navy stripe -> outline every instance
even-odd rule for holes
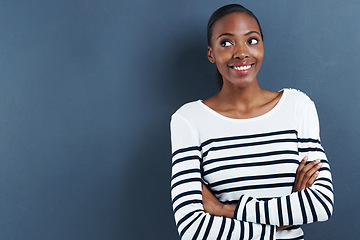
[[[171,180],[172,180],[179,176],[191,173],[200,173],[200,169],[187,169],[189,170],[185,170],[177,173],[172,176]]]
[[[270,224],[269,211],[268,201],[265,201],[264,203],[265,217],[265,223],[269,225]]]
[[[222,222],[221,227],[219,233],[217,237],[217,240],[221,240],[225,227],[226,222],[226,218],[224,217],[222,217]]]
[[[332,184],[333,184],[331,180],[327,178],[321,177],[322,178],[318,178],[317,177],[316,182],[319,181],[326,181]]]
[[[243,197],[245,196],[243,195],[242,194],[236,206],[234,213],[234,219],[237,219],[240,220],[237,218],[239,214],[238,213],[239,207]]]
[[[318,192],[325,198],[326,198],[329,203],[333,206],[333,202],[328,196],[321,192],[322,191],[317,190],[317,192]]]
[[[278,214],[279,220],[279,226],[283,226],[284,225],[283,220],[282,211],[281,198],[279,198],[281,197],[277,198]]]
[[[205,212],[202,210],[197,210],[193,211],[189,213],[179,220],[176,226],[177,226],[178,229],[180,225],[189,218],[194,215],[195,212]],[[200,215],[201,214],[197,215],[200,216]]]
[[[273,225],[271,225],[270,234],[270,240],[274,240],[274,238],[275,226]]]
[[[250,222],[249,225],[249,239],[252,239],[253,237],[253,223]]]
[[[288,163],[299,164],[299,160],[295,159],[280,159],[282,160],[277,160],[262,162],[243,163],[241,164],[231,164],[223,166],[221,166],[204,171],[203,176],[205,176],[214,172],[235,168],[251,167],[258,166],[264,166],[280,164],[284,164]]]
[[[293,142],[293,143],[297,142],[297,139],[273,139],[275,140],[271,140],[256,142],[245,143],[239,144],[235,144],[222,146],[212,147],[203,153],[203,157],[206,157],[210,151],[215,151],[234,148],[239,148],[253,146],[263,145],[277,143],[288,143]]]
[[[282,130],[284,131],[280,131],[265,133],[249,135],[238,136],[226,137],[210,139],[202,143],[201,143],[200,147],[202,148],[207,145],[211,143],[216,142],[226,141],[244,139],[253,138],[271,136],[285,134],[296,134],[297,136],[297,131],[295,130]]]
[[[310,208],[312,213],[313,218],[313,222],[317,222],[318,219],[317,216],[313,203],[310,196],[308,192],[308,189],[305,189],[303,190],[306,196],[309,203]]]
[[[232,235],[232,231],[233,233],[235,222],[234,224],[234,219],[230,219],[231,221],[231,225],[228,233],[227,240],[230,240]]]
[[[301,152],[321,152],[325,153],[323,149],[319,148],[314,148],[310,147],[308,148],[298,148],[298,151]]]
[[[323,207],[325,210],[329,219],[331,217],[331,213],[325,202],[321,199],[313,189],[309,188],[309,189],[314,195],[323,206]]]
[[[201,178],[188,178],[190,179],[185,179],[177,182],[172,185],[171,188],[172,189],[179,185],[191,182],[197,182],[201,181]]]
[[[265,236],[265,232],[266,228],[265,229],[266,225],[262,225],[262,228],[260,240],[264,240]]]
[[[329,163],[327,159],[320,159],[322,163],[330,164]]]
[[[333,189],[329,186],[324,184],[318,183],[314,183],[314,185],[322,186],[323,187],[327,189],[332,192],[333,192]]]
[[[229,200],[227,201],[219,201],[223,204],[238,204],[238,200]]]
[[[309,142],[321,144],[320,140],[316,139],[308,138],[298,138],[298,142],[303,143],[307,143]]]
[[[196,155],[191,155],[193,156],[189,156],[177,159],[178,160],[173,161],[172,166],[174,166],[174,165],[184,161],[193,160],[197,160],[201,161],[200,157]]]
[[[264,157],[278,155],[287,154],[298,155],[298,153],[297,151],[287,150],[284,150],[280,151],[276,151],[260,153],[252,154],[242,155],[227,157],[213,159],[207,160],[204,163],[203,161],[203,166],[205,166],[215,162],[217,163],[221,161],[227,161],[243,159],[247,158],[251,158]]]
[[[327,171],[331,172],[331,170],[330,169],[326,167],[323,167],[318,170],[319,172],[322,171]]]
[[[303,224],[307,224],[307,216],[304,203],[302,196],[302,192],[300,191],[298,192],[297,192],[300,204],[302,214],[303,220]]]
[[[273,197],[269,197],[271,198],[257,198],[257,200],[262,201],[267,201],[273,199]]]
[[[203,215],[201,214],[202,213],[198,214],[198,216],[193,219],[181,232],[180,235],[180,239],[182,239],[182,237],[189,227],[201,216]]]
[[[293,219],[291,205],[290,200],[290,196],[288,196],[290,195],[286,196],[287,208],[288,211],[289,225],[293,225]]]
[[[244,233],[245,229],[244,226],[244,222],[242,221],[240,221],[241,228],[240,231],[240,240],[244,240]]]
[[[191,147],[183,148],[176,150],[173,154],[172,152],[172,157],[173,157],[178,154],[181,153],[185,152],[192,151],[196,150],[201,151],[201,148],[198,146],[193,146]]]
[[[294,225],[289,227],[285,228],[288,230],[290,230],[298,229],[302,226],[300,225]]]
[[[187,205],[191,204],[195,204],[199,203],[202,204],[202,200],[198,200],[197,199],[193,200],[190,200],[183,202],[177,206],[174,210],[174,214],[181,208]]]
[[[297,175],[294,173],[280,173],[282,174],[277,174],[261,175],[251,176],[241,177],[229,179],[224,180],[216,182],[210,184],[211,187],[215,187],[220,185],[225,184],[237,182],[251,180],[261,180],[266,179],[281,178],[290,177],[294,177]]]
[[[246,208],[244,208],[243,213],[242,220],[245,221],[246,221]],[[252,200],[254,198],[250,197],[247,199],[245,206],[246,206],[246,204]]]
[[[194,190],[190,191],[184,192],[176,196],[172,201],[173,205],[175,201],[182,197],[195,194],[200,195],[202,195],[202,192],[199,190]]]
[[[254,185],[246,186],[230,188],[220,190],[216,191],[214,189],[213,193],[216,194],[220,194],[230,192],[246,190],[261,189],[272,188],[289,187],[291,186],[292,187],[294,183],[292,182],[286,182],[282,183],[266,184]]]
[[[192,239],[195,240],[197,239],[201,229],[206,217],[206,215],[204,215],[199,225],[198,226],[198,227]]]
[[[260,221],[260,211],[259,207],[260,209],[259,202],[257,202],[255,203],[256,211],[256,223],[258,223],[259,225]]]
[[[205,233],[203,237],[203,239],[207,239],[208,236],[212,225],[214,220],[214,216],[212,214],[209,221],[209,224],[208,222],[207,227]]]

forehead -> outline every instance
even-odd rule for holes
[[[245,13],[238,12],[234,12],[227,15],[221,18],[214,23],[213,32],[213,36],[217,36],[223,33],[229,33],[238,34],[240,35],[248,33],[250,31],[256,31],[260,32],[259,26],[256,20],[252,17]]]

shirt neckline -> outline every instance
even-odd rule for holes
[[[279,92],[283,91],[283,93],[279,101],[278,102],[272,109],[265,113],[261,115],[254,117],[250,118],[246,118],[240,119],[228,117],[221,114],[212,109],[202,102],[204,100],[199,100],[197,101],[202,108],[219,118],[224,119],[230,121],[239,121],[237,122],[246,121],[252,121],[262,119],[271,115],[278,110],[283,103],[288,93],[288,89],[285,89],[285,88],[277,92]]]

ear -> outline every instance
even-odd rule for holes
[[[212,63],[215,63],[215,60],[213,54],[212,49],[209,45],[208,47],[208,53],[207,51],[209,61]]]

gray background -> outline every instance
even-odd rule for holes
[[[207,98],[216,92],[214,73],[215,69],[206,58],[206,21],[214,10],[228,2],[211,0],[178,1],[58,0],[0,0],[0,239],[32,240],[95,239],[178,239],[170,203],[170,154],[169,123],[170,115],[185,102]],[[322,141],[332,165],[336,200],[334,215],[328,222],[312,224],[305,227],[307,239],[356,239],[360,236],[358,171],[360,164],[355,150],[360,133],[359,120],[360,97],[359,90],[360,58],[359,1],[255,0],[241,2],[259,17],[265,37],[265,59],[258,79],[262,87],[271,90],[278,90],[284,87],[298,88],[307,93],[316,103],[320,119]]]

